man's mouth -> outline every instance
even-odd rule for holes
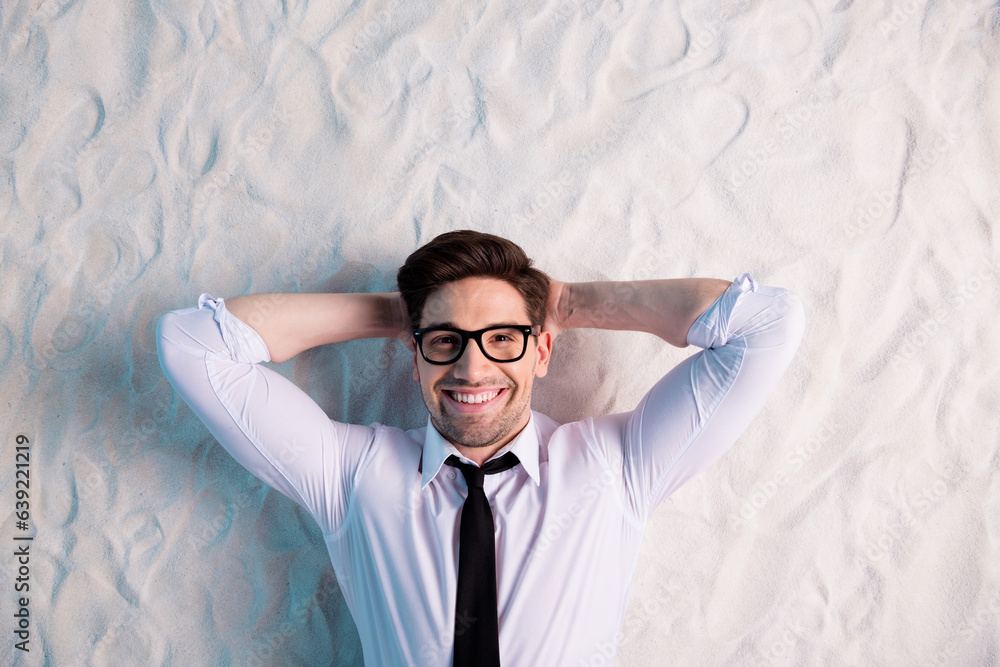
[[[470,391],[463,391],[447,389],[441,391],[450,404],[460,411],[465,412],[476,411],[487,409],[497,402],[500,397],[508,391],[506,388],[495,388],[491,389]]]
[[[469,393],[460,392],[455,390],[445,390],[451,398],[459,402],[471,404],[486,402],[493,399],[500,393],[500,389],[496,389],[483,392]]]

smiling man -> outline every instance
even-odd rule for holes
[[[497,450],[516,436],[529,421],[532,378],[544,375],[549,359],[551,336],[544,337],[535,354],[524,356],[529,342],[538,331],[537,327],[517,325],[529,321],[521,296],[510,284],[497,279],[472,277],[444,285],[431,296],[426,308],[446,318],[414,331],[422,359],[414,358],[414,379],[419,383],[434,427],[465,456],[481,465]],[[471,337],[457,326],[474,328],[476,350],[465,352]]]
[[[157,337],[161,363],[171,384],[219,441],[246,469],[308,510],[321,527],[338,580],[361,636],[366,665],[590,665],[614,662],[644,528],[653,510],[676,489],[720,457],[750,423],[793,358],[804,330],[803,306],[788,290],[758,285],[745,273],[733,282],[698,278],[628,282],[561,283],[536,269],[520,247],[502,238],[469,230],[443,234],[411,254],[397,274],[400,293],[248,295],[224,301],[203,293],[195,307],[166,314],[159,323]],[[563,329],[579,327],[645,331],[674,345],[704,348],[667,372],[629,412],[562,424],[530,409],[533,380],[546,374],[554,340]],[[299,388],[259,362],[284,361],[311,347],[365,337],[396,337],[413,352],[413,372],[429,414],[426,426],[406,431],[377,423],[362,427],[333,421]]]

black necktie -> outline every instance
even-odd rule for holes
[[[500,667],[498,628],[494,520],[483,486],[485,475],[507,470],[520,463],[512,451],[497,459],[489,461],[481,467],[465,463],[452,454],[444,463],[461,469],[469,487],[468,494],[461,513],[458,575],[456,601],[454,667]]]

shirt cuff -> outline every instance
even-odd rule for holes
[[[756,285],[748,273],[744,273],[736,278],[723,294],[700,316],[691,327],[687,335],[687,343],[705,349],[724,346],[730,339],[729,325],[732,312],[741,296],[746,293],[756,291]]]
[[[214,313],[214,320],[218,322],[224,343],[233,360],[242,363],[255,363],[272,360],[265,343],[260,336],[254,329],[231,314],[226,307],[222,298],[215,298],[206,292],[199,296],[198,303],[198,310],[208,306]]]

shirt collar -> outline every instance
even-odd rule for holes
[[[522,466],[536,484],[540,485],[539,470],[539,455],[540,439],[533,411],[529,415],[529,421],[522,431],[509,443],[499,450],[490,460],[495,459],[512,450]],[[430,481],[437,475],[449,455],[461,456],[457,449],[440,434],[428,416],[422,455],[422,476],[421,489],[425,488]]]

